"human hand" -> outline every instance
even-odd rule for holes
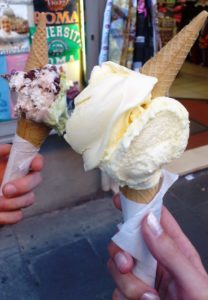
[[[108,267],[117,286],[117,288],[114,292],[112,300],[155,300],[159,299],[164,300],[203,300],[208,299],[208,276],[201,262],[199,255],[189,240],[184,234],[174,218],[165,207],[163,207],[161,217],[161,223],[160,225],[152,213],[145,217],[142,223],[142,231],[144,239],[148,247],[152,254],[157,260],[158,264],[155,289],[153,289],[137,278],[131,273],[134,263],[132,257],[128,254],[120,249],[111,241],[109,248],[110,258],[108,262]],[[120,207],[118,195],[114,199],[115,207]]]
[[[0,224],[11,224],[16,223],[21,220],[23,216],[22,209],[27,207],[33,204],[35,200],[35,196],[33,191],[40,183],[42,181],[40,172],[43,167],[43,157],[38,153],[31,164],[31,170],[29,174],[21,178],[12,181],[6,184],[3,188],[3,196],[0,196]],[[0,184],[2,181],[7,162],[7,158],[8,158],[11,147],[10,145],[0,145]]]

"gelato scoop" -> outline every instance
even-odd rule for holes
[[[17,93],[17,102],[14,110],[17,117],[19,118],[23,116],[28,119],[38,123],[43,123],[58,130],[62,134],[65,128],[65,122],[67,118],[66,93],[66,82],[65,75],[61,68],[54,65],[49,65],[49,64],[39,69],[34,69],[27,72],[16,72],[9,76],[8,77],[10,89]]]
[[[117,181],[120,186],[128,186],[135,189],[145,189],[153,187],[158,181],[161,175],[160,170],[163,165],[180,156],[186,147],[189,135],[189,124],[188,113],[184,107],[177,101],[168,97],[157,97],[152,99],[151,92],[157,82],[157,78],[138,73],[111,62],[106,62],[100,67],[95,67],[91,75],[89,86],[75,99],[75,109],[68,121],[67,121],[65,138],[75,151],[83,155],[85,169],[89,170],[96,167],[99,167]]]

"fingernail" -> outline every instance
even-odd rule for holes
[[[160,298],[156,295],[148,292],[144,294],[143,295],[141,298],[141,300],[160,300]]]
[[[163,232],[163,230],[160,224],[157,219],[153,213],[150,213],[147,218],[147,223],[152,233],[157,237],[159,237]]]
[[[7,184],[4,189],[4,193],[8,196],[12,196],[15,195],[15,194],[17,191],[15,186],[11,184]]]
[[[119,270],[123,270],[127,265],[128,263],[128,261],[126,257],[122,252],[118,252],[114,257],[114,260],[116,265]]]

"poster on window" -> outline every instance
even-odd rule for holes
[[[30,47],[29,44],[29,35],[28,14],[28,8],[27,8],[29,1],[24,0],[24,1],[11,0],[6,2],[5,0],[4,1],[0,0],[0,55],[15,54],[20,53],[24,53],[28,52]]]
[[[52,64],[61,64],[72,61],[76,61],[80,60],[81,38],[80,30],[79,9],[79,5],[77,0],[34,0],[34,18],[35,24],[37,24],[40,16],[40,13],[43,12],[46,14],[47,24],[47,33],[49,53],[49,62]],[[36,29],[35,27],[31,27],[30,30],[31,36],[33,37]]]

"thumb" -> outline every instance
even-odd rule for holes
[[[181,252],[176,243],[173,239],[169,237],[160,224],[155,216],[151,213],[145,217],[142,223],[142,231],[144,239],[149,249],[152,254],[156,259],[172,276],[175,280],[177,282],[182,286],[184,290],[190,290],[190,282],[198,284],[196,279],[199,279],[200,276],[199,273],[185,255]]]

